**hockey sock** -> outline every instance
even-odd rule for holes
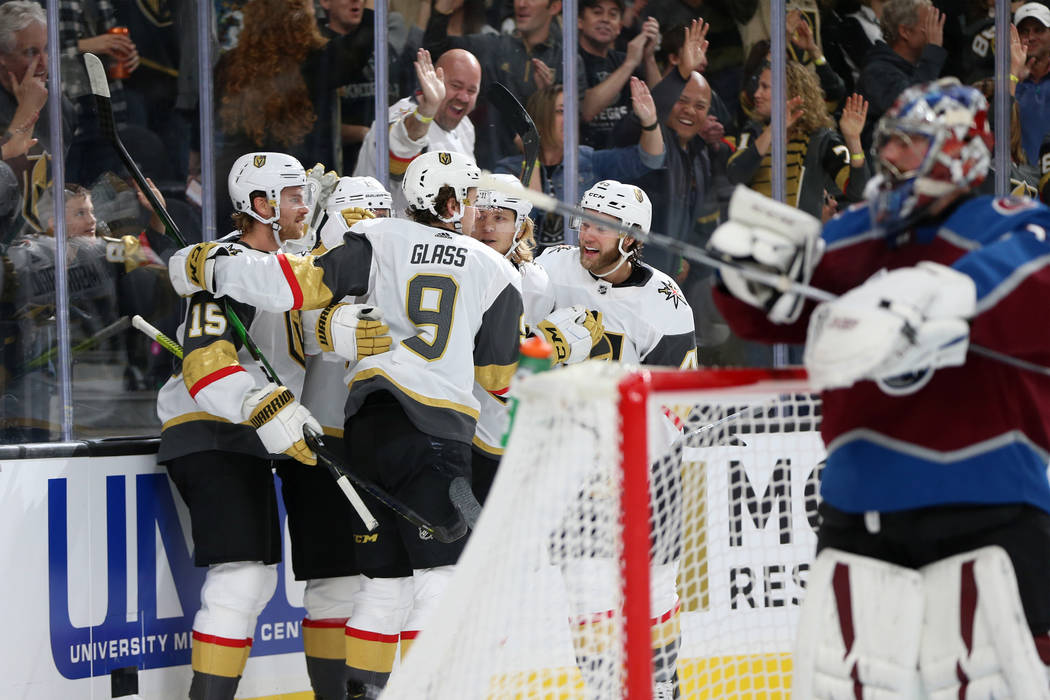
[[[230,639],[201,633],[194,630],[192,640],[192,663],[193,677],[189,696],[191,700],[233,700],[242,673],[251,650],[251,639]]]
[[[307,669],[313,691],[317,700],[342,700],[346,697],[347,689],[348,671],[345,660],[345,618],[336,618],[316,620],[307,618],[303,620],[303,638]]]
[[[352,686],[356,684],[362,687],[356,691],[366,693],[358,697],[376,698],[384,687],[392,669],[397,650],[398,634],[381,634],[353,628],[348,626],[345,630],[345,654],[348,677]]]
[[[680,693],[677,670],[677,661],[680,639],[680,617],[677,605],[674,610],[669,611],[659,618],[652,620],[651,641],[653,658],[654,700],[668,700],[680,698]]]

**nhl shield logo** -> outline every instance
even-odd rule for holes
[[[448,165],[452,162],[451,154],[446,152],[441,152],[438,157],[439,161],[442,165]]]
[[[263,167],[266,161],[266,155],[255,155],[253,159],[253,165],[258,168]]]

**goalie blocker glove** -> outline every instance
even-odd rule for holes
[[[306,444],[304,436],[304,426],[308,426],[319,434],[323,429],[306,408],[299,403],[288,388],[271,383],[251,395],[245,400],[243,410],[247,421],[256,431],[265,449],[271,454],[285,454],[300,462],[312,465],[316,464],[316,456]]]
[[[862,379],[882,380],[941,367],[963,365],[969,342],[969,320],[976,312],[976,285],[970,277],[951,268],[932,262],[922,262],[916,266],[878,273],[862,285],[833,301],[822,304],[815,309],[810,320],[804,358],[811,384],[818,389],[845,388]],[[912,382],[913,391],[923,385]]]
[[[345,360],[352,361],[390,351],[392,344],[389,327],[383,322],[380,310],[372,305],[340,303],[328,307],[320,311],[316,324],[316,337],[321,351],[334,353]]]
[[[604,330],[601,312],[589,311],[580,304],[555,310],[546,318],[537,324],[537,329],[551,345],[554,351],[554,364],[573,364],[587,359],[592,349],[604,335]]]
[[[715,256],[744,268],[784,276],[797,283],[808,284],[824,248],[820,221],[807,213],[754,192],[743,186],[738,186],[730,200],[728,221],[717,228],[709,240],[707,248]],[[720,268],[721,281],[731,294],[742,301],[765,311],[772,322],[789,325],[799,319],[805,300],[798,294],[786,293],[750,278],[746,271],[725,266]]]

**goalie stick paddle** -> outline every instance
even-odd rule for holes
[[[769,286],[781,293],[792,293],[820,302],[834,301],[838,297],[830,292],[792,280],[789,276],[767,272],[750,267],[731,259],[712,255],[702,248],[657,232],[644,232],[637,228],[623,226],[619,222],[604,218],[594,213],[532,189],[503,182],[496,178],[489,172],[483,170],[478,188],[499,191],[526,199],[542,210],[581,219],[632,237],[645,243],[650,242],[703,265],[717,269],[728,268],[734,270],[756,282]],[[994,361],[1045,376],[1050,376],[1050,367],[1037,364],[970,342],[968,351]]]
[[[506,86],[498,82],[493,82],[488,88],[486,96],[489,101],[507,121],[509,126],[521,137],[524,151],[524,167],[520,180],[527,187],[539,156],[540,144],[538,131],[531,117],[522,105]]]
[[[95,97],[100,127],[146,198],[154,212],[162,220],[167,235],[181,247],[185,247],[187,243],[174,221],[154,193],[138,166],[128,152],[121,140],[114,120],[109,87],[104,68],[99,58],[91,53],[84,53],[84,60],[91,90]],[[259,365],[269,380],[281,386],[279,378],[248,332],[244,325],[227,301],[223,300],[221,304],[225,314],[242,342]]]
[[[465,534],[465,530],[457,532],[445,527],[433,525],[422,516],[375,484],[358,476],[343,466],[342,460],[325,445],[323,436],[304,425],[304,437],[309,447],[314,451],[333,477],[370,532],[378,527],[378,523],[354,488],[351,482],[412,524],[429,532],[440,542],[449,543],[457,540]],[[182,347],[140,316],[136,316],[133,322],[134,327],[155,340],[175,356],[181,358],[183,353]],[[478,514],[470,511],[472,495],[465,506],[467,524],[472,528]],[[450,498],[456,501],[457,493],[450,493]]]

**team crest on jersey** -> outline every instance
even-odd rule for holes
[[[451,162],[451,154],[444,152],[440,152],[438,157],[439,161],[442,165],[449,165]]]
[[[260,168],[264,166],[266,162],[267,156],[265,155],[255,155],[253,158],[253,165],[258,168]]]
[[[1008,216],[1016,214],[1023,211],[1036,208],[1038,205],[1037,201],[1032,199],[1009,196],[992,199],[992,205],[994,210],[998,213],[1004,216]]]
[[[665,295],[665,300],[673,303],[675,308],[678,308],[680,302],[684,302],[684,298],[679,289],[670,282],[666,282],[656,291]]]

